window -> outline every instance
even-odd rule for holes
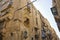
[[[11,33],[11,36],[13,36],[13,33]]]
[[[60,23],[60,19],[59,18],[57,22]]]
[[[24,31],[23,34],[23,36],[26,40],[27,36],[27,31]]]
[[[38,21],[37,20],[38,20],[36,16],[36,26],[37,24],[38,26]]]
[[[0,19],[0,30],[2,30],[4,26],[4,21],[6,20],[1,21]],[[1,31],[0,32],[0,40],[3,40],[3,35]]]
[[[29,23],[29,19],[27,17],[26,20],[24,22],[27,26]]]
[[[58,24],[58,28],[60,32],[60,26]]]
[[[53,14],[54,15],[58,15],[57,8],[56,7],[52,7],[51,10]]]
[[[57,22],[57,23],[59,31],[60,31],[60,21]]]
[[[30,39],[33,40],[33,37]]]
[[[46,37],[46,28],[45,30],[43,26],[41,31],[42,33],[42,39],[44,40]]]
[[[3,27],[4,24],[4,21],[0,21],[0,30],[3,29],[4,25]]]
[[[36,26],[34,29],[37,33],[38,29]]]
[[[0,40],[3,40],[3,35],[0,31]]]
[[[59,31],[60,31],[60,20],[58,20],[57,23]]]
[[[37,33],[35,36],[35,40],[38,40],[39,36]]]
[[[56,3],[56,1],[54,0],[52,1]]]

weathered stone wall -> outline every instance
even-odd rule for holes
[[[54,17],[58,26],[58,28],[60,32],[60,0],[52,0],[52,12],[53,12]],[[54,11],[55,10],[55,11]],[[54,12],[53,11],[54,11]]]
[[[42,29],[41,27],[42,31],[46,34],[43,35],[46,35],[41,38],[44,38],[46,40],[59,40],[58,36],[57,36],[55,31],[51,26],[46,18],[44,18],[40,13],[42,22]],[[43,33],[42,32],[42,34],[43,34]]]
[[[1,0],[0,3],[0,40],[51,40],[49,38],[44,39],[43,37],[42,39],[42,34],[43,36],[41,29],[42,31],[42,23],[44,25],[42,22],[40,12],[37,10],[36,9],[33,5],[32,2],[30,5],[26,5],[31,1],[29,0]],[[47,29],[49,28],[45,29],[45,30],[49,30]],[[48,35],[46,36],[48,37]],[[44,19],[43,18],[43,20],[44,20]],[[48,25],[48,27],[49,27],[49,26]],[[51,31],[52,31],[52,30],[51,29]],[[54,39],[55,39],[55,38],[54,37]]]

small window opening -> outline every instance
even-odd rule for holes
[[[11,36],[13,36],[13,33],[11,33]]]
[[[34,28],[37,33],[38,29],[38,28],[36,27]]]
[[[35,36],[35,40],[38,40],[39,36],[37,33]]]
[[[1,21],[0,22],[0,30],[3,29],[4,21],[5,20]]]
[[[29,19],[27,17],[25,21],[24,20],[24,25],[27,27],[29,27]]]
[[[23,36],[26,40],[28,36],[27,35],[27,31],[25,31],[23,32]]]
[[[0,40],[3,40],[3,36],[1,32],[0,35]]]

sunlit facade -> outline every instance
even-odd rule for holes
[[[30,0],[2,0],[4,1],[0,0],[0,40],[59,40],[58,37],[55,32],[51,27],[49,23],[41,14],[33,5],[32,3],[36,1],[30,2]]]

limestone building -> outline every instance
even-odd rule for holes
[[[41,19],[42,23],[41,25],[42,27],[40,28],[44,30],[46,35],[44,36],[46,36],[45,39],[46,40],[59,40],[58,36],[57,36],[55,31],[54,30],[51,26],[47,19],[45,18],[40,14],[41,15]]]
[[[0,40],[50,40],[51,38],[52,40],[58,40],[56,33],[54,32],[54,30],[51,28],[52,30],[51,30],[48,28],[51,25],[47,26],[47,29],[44,30],[44,29],[42,25],[44,25],[45,28],[45,24],[48,25],[48,24],[46,24],[46,22],[44,21],[46,19],[42,18],[42,16],[39,11],[33,5],[32,3],[36,1],[30,2],[30,0],[0,0]],[[48,36],[48,34],[50,35],[50,33],[48,33],[48,34],[46,33],[47,31],[45,32],[45,30],[50,30],[49,32],[51,31],[52,33],[51,35],[53,35],[54,34],[54,37],[52,38],[50,36]],[[44,23],[45,23],[45,24]]]
[[[52,0],[52,6],[51,10],[53,14],[55,19],[58,26],[60,32],[60,0]]]

